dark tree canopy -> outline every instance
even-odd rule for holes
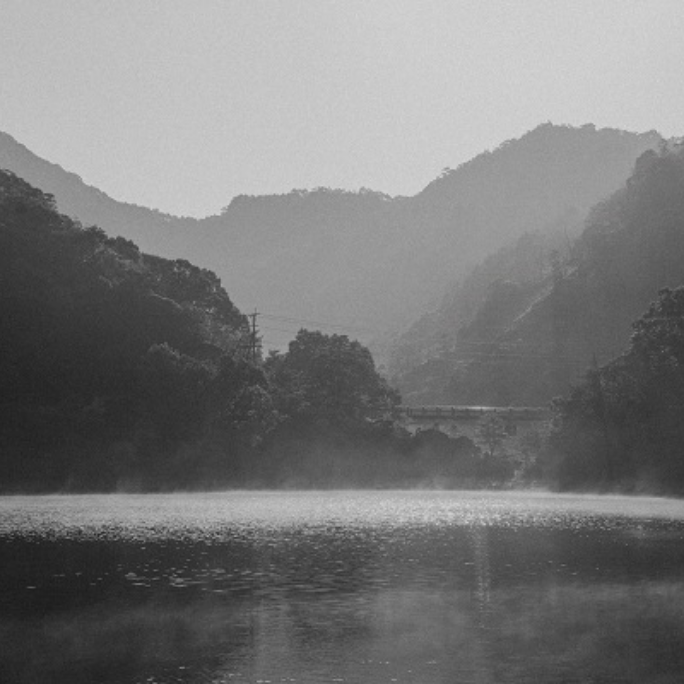
[[[207,417],[209,388],[220,374],[219,360],[225,356],[238,358],[247,329],[246,320],[237,310],[214,274],[182,260],[172,261],[142,254],[133,243],[122,238],[110,238],[97,227],[86,228],[57,212],[54,200],[10,173],[0,171],[0,331],[3,352],[0,356],[0,401],[4,407],[0,419],[0,484],[5,488],[35,484],[49,488],[62,487],[75,480],[84,486],[109,487],[124,474],[149,482],[163,480],[169,473],[168,454],[202,434]]]
[[[584,382],[576,386],[567,397],[556,401],[557,419],[552,441],[558,458],[557,475],[560,486],[565,488],[594,487],[634,489],[648,491],[681,493],[684,489],[684,287],[661,290],[658,299],[633,326],[633,333],[628,351],[613,361],[590,372]]]
[[[398,395],[376,371],[373,359],[368,349],[356,341],[350,341],[346,335],[328,335],[318,332],[300,330],[286,354],[274,357],[270,362],[276,383],[291,388],[288,412],[349,420],[376,418],[384,412],[390,412],[399,401]]]

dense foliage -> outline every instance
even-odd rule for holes
[[[557,423],[551,440],[557,456],[555,477],[562,488],[597,487],[675,493],[684,493],[684,286],[674,290],[663,289],[658,299],[634,325],[630,346],[626,353],[607,364],[590,372],[584,382],[577,385],[567,397],[556,401]]]
[[[452,439],[430,430],[413,438],[390,420],[400,398],[378,373],[368,348],[344,336],[301,330],[284,354],[254,360],[249,352],[250,332],[245,317],[236,309],[214,274],[182,260],[173,261],[141,253],[133,242],[108,236],[98,228],[86,228],[57,212],[53,198],[35,189],[11,173],[0,171],[0,405],[0,491],[145,490],[229,486],[397,486],[437,481],[448,484],[504,481],[504,470],[480,458],[480,451],[469,438]]]
[[[230,301],[215,275],[181,260],[171,261],[141,254],[134,244],[121,238],[112,239],[96,228],[84,228],[56,211],[54,200],[8,172],[0,172],[0,329],[2,333],[0,438],[2,486],[8,488],[35,485],[49,489],[68,485],[110,487],[120,480],[137,479],[143,487],[175,476],[165,455],[200,434],[207,415],[208,388],[221,380],[225,357],[238,359],[247,322]]]
[[[367,348],[343,335],[331,335],[301,330],[290,344],[286,355],[273,354],[266,363],[275,383],[288,397],[287,404],[282,410],[291,416],[322,417],[340,422],[351,422],[390,414],[399,401],[399,396],[376,371],[373,359]]]

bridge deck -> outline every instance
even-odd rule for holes
[[[429,406],[399,406],[399,412],[408,418],[415,419],[434,419],[473,420],[479,420],[487,415],[495,415],[507,420],[520,421],[539,421],[547,419],[551,414],[546,407],[502,407],[480,406],[433,405]]]

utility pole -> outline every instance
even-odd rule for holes
[[[253,313],[249,315],[251,322],[250,347],[252,362],[256,364],[258,344],[257,327],[256,321],[259,314],[256,308]]]
[[[604,478],[609,487],[612,482],[613,474],[613,452],[608,421],[606,402],[598,364],[595,352],[593,355],[593,365],[595,389],[597,396],[597,410],[602,429],[605,453],[604,463],[605,467]]]

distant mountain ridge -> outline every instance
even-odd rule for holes
[[[322,188],[267,196],[239,196],[232,200],[220,215],[199,219],[175,217],[134,205],[122,203],[83,183],[79,177],[37,157],[7,134],[0,134],[0,168],[8,168],[29,182],[54,195],[62,212],[134,241],[145,251],[169,258],[183,258],[216,271],[233,300],[244,310],[253,308],[298,319],[327,321],[369,331],[359,336],[367,341],[387,329],[400,330],[438,302],[448,281],[464,277],[474,264],[502,245],[529,231],[546,231],[561,224],[581,219],[591,206],[623,184],[639,155],[662,140],[656,132],[638,134],[589,126],[578,128],[545,124],[442,175],[413,197],[392,197],[371,191],[349,192]],[[266,340],[282,343],[294,336],[294,330],[263,330]]]

